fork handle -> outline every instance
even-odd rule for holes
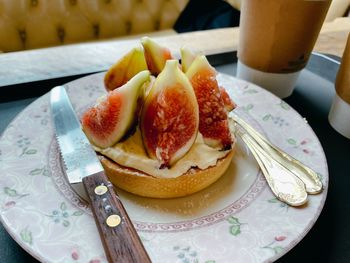
[[[146,263],[151,261],[122,203],[119,197],[115,192],[112,185],[103,171],[83,178],[83,184],[91,202],[91,207],[105,251],[107,258],[109,262],[119,262]]]
[[[270,156],[264,152],[260,145],[256,143],[252,137],[248,134],[237,131],[237,133],[242,139],[246,144],[251,151],[253,155],[257,161],[262,172],[265,177],[268,184],[273,193],[279,200],[288,204],[292,206],[299,206],[304,204],[307,200],[307,194],[304,183],[300,179]]]

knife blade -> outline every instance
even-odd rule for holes
[[[98,159],[87,138],[81,128],[80,122],[75,113],[65,89],[63,86],[57,86],[51,90],[50,98],[52,118],[56,132],[56,137],[65,166],[68,180],[75,191],[90,202],[96,224],[105,250],[106,256],[109,262],[151,262],[149,257],[120,199],[114,190],[113,186],[109,181]]]

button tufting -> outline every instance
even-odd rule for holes
[[[14,1],[4,0],[0,0],[0,27],[1,31],[0,42],[0,49],[6,52],[27,49],[81,42],[96,39],[103,39],[132,34],[138,34],[172,28],[177,18],[189,0],[170,0],[166,1],[160,0],[86,0],[82,1],[74,0],[53,0],[49,1],[33,0],[20,0]]]
[[[58,26],[57,29],[57,34],[60,41],[62,43],[64,42],[65,32],[64,28],[60,26]]]
[[[98,38],[99,36],[100,28],[99,24],[93,24],[93,30],[95,38]]]
[[[32,7],[34,7],[38,6],[38,0],[31,0],[31,3],[30,3]]]
[[[21,40],[24,45],[26,41],[26,31],[23,29],[19,29],[18,32]]]
[[[158,18],[157,20],[155,20],[154,24],[154,28],[156,31],[160,29],[160,22]]]
[[[131,23],[128,19],[128,21],[125,21],[125,25],[127,34],[130,34],[131,30]]]

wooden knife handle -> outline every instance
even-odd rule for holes
[[[104,172],[100,172],[83,178],[83,183],[87,193],[91,201],[91,207],[100,235],[105,251],[107,258],[109,262],[128,262],[137,263],[139,262],[146,263],[151,261],[123,205]]]

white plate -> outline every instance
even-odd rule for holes
[[[256,86],[220,73],[218,82],[227,89],[234,100],[239,106],[238,113],[266,135],[273,142],[317,171],[322,179],[325,186],[323,193],[309,197],[308,203],[300,208],[290,207],[276,200],[269,189],[254,160],[242,142],[238,141],[237,152],[227,173],[217,182],[205,190],[187,197],[168,200],[160,200],[138,197],[122,191],[118,191],[153,262],[197,262],[201,263],[236,262],[268,262],[276,260],[297,244],[313,226],[323,207],[326,197],[328,182],[328,173],[326,160],[321,146],[316,136],[305,120],[288,105],[270,93]],[[7,128],[0,140],[0,217],[3,224],[12,237],[26,250],[38,260],[46,262],[106,262],[96,227],[88,206],[72,192],[63,175],[61,163],[54,136],[49,107],[49,96],[46,94],[27,107]],[[70,97],[76,110],[80,111],[103,93],[103,72],[71,82],[66,85]]]

